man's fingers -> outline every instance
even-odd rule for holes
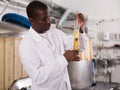
[[[79,61],[80,59],[79,55],[75,55],[73,61]]]
[[[64,53],[65,58],[69,61],[79,61],[80,59],[79,55],[79,51],[77,50],[69,50]]]
[[[76,55],[76,60],[79,61],[80,60],[80,56],[78,55]]]
[[[75,56],[79,54],[79,51],[78,50],[74,50],[73,55]]]
[[[77,50],[74,51],[76,55],[77,54],[80,52]]]

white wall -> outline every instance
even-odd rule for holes
[[[59,5],[61,5],[67,8],[69,8],[73,10],[79,11],[87,15],[89,15],[87,16],[91,19],[95,19],[108,18],[120,18],[120,11],[119,13],[120,9],[120,0],[67,0],[69,1],[63,0],[51,0],[54,2],[58,4]]]

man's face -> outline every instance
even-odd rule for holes
[[[31,22],[33,28],[39,33],[45,33],[48,29],[49,31],[50,25],[50,19],[48,15],[48,11],[46,10],[36,10],[35,13],[36,11],[36,16],[34,18],[30,18],[30,22]]]

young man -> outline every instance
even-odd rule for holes
[[[78,61],[79,59],[78,55],[78,51],[76,51],[72,50],[73,46],[73,37],[69,37],[67,36],[61,31],[54,28],[55,29],[50,28],[51,24],[50,23],[50,19],[48,15],[48,9],[46,5],[38,1],[32,1],[27,7],[27,14],[32,26],[25,37],[23,39],[20,44],[19,51],[20,57],[23,65],[27,73],[31,79],[32,81],[32,90],[71,90],[71,87],[68,74],[67,67],[69,61]],[[81,51],[85,49],[86,41],[86,37],[87,36],[83,35],[81,36],[80,37],[80,46],[79,46]]]

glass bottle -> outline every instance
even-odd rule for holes
[[[79,29],[77,21],[75,22],[74,31],[74,41],[73,50],[78,50],[79,48]]]

